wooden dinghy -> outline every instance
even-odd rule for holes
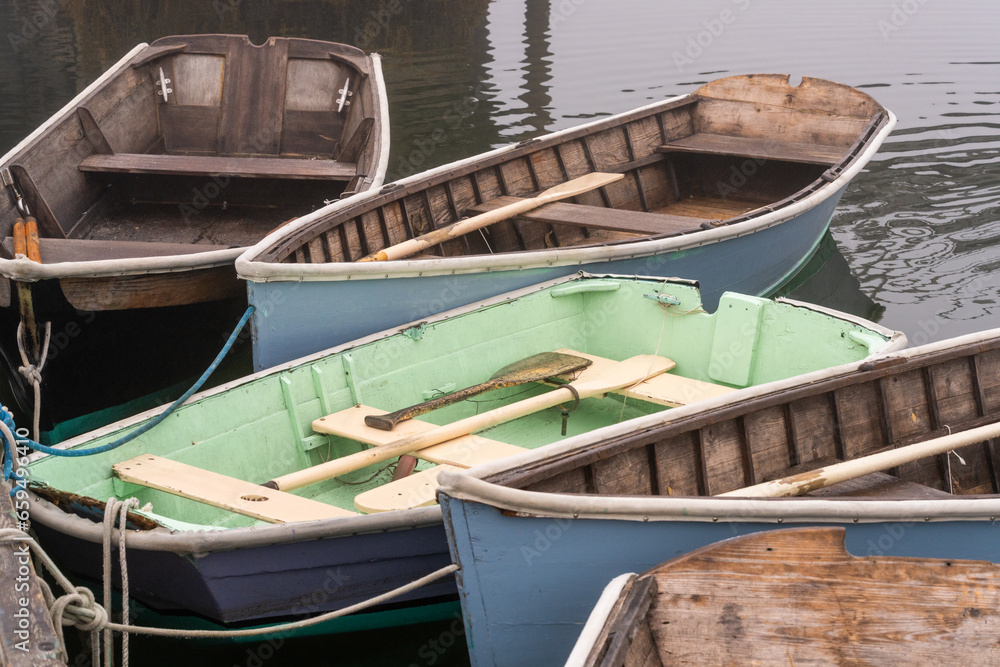
[[[137,498],[146,509],[134,513],[128,544],[130,590],[141,601],[160,610],[182,610],[229,624],[340,608],[421,577],[450,562],[439,509],[434,504],[437,475],[515,454],[609,425],[617,424],[755,384],[899,348],[906,339],[876,325],[795,302],[726,294],[715,314],[702,311],[697,287],[688,281],[587,275],[560,279],[496,297],[254,375],[195,396],[141,438],[106,453],[69,459],[42,455],[28,466],[34,490],[32,524],[49,550],[80,575],[100,580],[101,516],[105,498]],[[60,447],[83,449],[106,444],[155,417],[151,412],[72,439]],[[456,593],[450,577],[393,602],[398,608],[425,604]],[[390,432],[371,426],[402,410]],[[554,352],[570,356],[570,367],[548,361]],[[437,409],[427,412],[406,409],[431,399]],[[541,382],[554,374],[573,388]],[[490,392],[463,389],[487,382]]]
[[[623,572],[635,572],[728,537],[799,524],[828,524],[846,528],[846,549],[855,556],[960,559],[1000,563],[1000,468],[996,440],[1000,435],[1000,330],[992,330],[740,391],[577,437],[503,462],[489,463],[473,471],[441,473],[439,495],[453,552],[461,569],[459,584],[474,665],[559,664],[565,660],[582,625],[606,582]]]
[[[677,276],[700,280],[706,304],[712,308],[724,290],[764,296],[794,274],[817,247],[844,188],[874,154],[895,123],[894,116],[866,94],[844,85],[807,77],[795,87],[783,75],[747,75],[712,81],[692,93],[434,169],[308,215],[266,237],[237,261],[238,275],[248,280],[250,303],[264,305],[254,315],[254,357],[257,370],[452,307],[579,270],[642,275]],[[464,218],[480,221],[485,211],[496,217],[491,225],[460,234],[449,226]],[[398,244],[429,239],[431,246],[400,258]],[[576,185],[579,178],[598,173],[621,175],[620,180]],[[379,257],[391,247],[393,260],[355,263],[366,256]],[[560,186],[569,186],[569,196],[537,198]]]
[[[566,667],[638,667],[838,664],[883,665],[998,664],[1000,653],[994,630],[1000,618],[1000,566],[991,562],[878,556],[852,556],[844,547],[844,528],[818,527],[770,531],[729,539],[668,561],[640,575],[628,574],[617,577],[605,589],[567,661]]]
[[[246,306],[245,291],[232,266],[237,256],[280,224],[348,194],[382,185],[389,151],[386,100],[379,59],[350,46],[305,39],[271,38],[258,47],[241,35],[190,35],[164,38],[136,48],[0,160],[5,195],[0,198],[0,346],[8,367],[41,366],[45,400],[44,428],[163,388],[203,371]],[[14,371],[15,389],[28,413],[32,410],[31,384]],[[179,350],[170,362],[151,361],[150,349]],[[114,395],[97,397],[94,387],[114,387]],[[19,354],[16,330],[19,324],[27,362]],[[47,334],[52,342],[42,363]],[[143,383],[131,376],[150,376]]]

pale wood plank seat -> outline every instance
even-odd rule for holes
[[[693,153],[723,155],[830,166],[839,163],[848,149],[843,147],[761,138],[740,137],[707,133],[697,133],[686,137],[672,141],[657,148],[660,153],[688,152]]]
[[[646,401],[669,407],[679,407],[693,402],[727,394],[737,390],[726,386],[672,374],[668,371],[627,389],[614,392],[624,394],[628,397]],[[556,351],[582,357],[592,360],[592,364],[578,374],[576,379],[585,380],[592,376],[597,378],[619,362],[569,349],[560,349]]]
[[[561,202],[553,202],[517,216],[524,220],[555,225],[564,225],[621,232],[651,235],[670,234],[681,234],[702,231],[703,218],[688,217],[676,215],[626,210]],[[471,215],[482,213],[522,200],[524,198],[509,196],[502,196],[467,209],[466,214]]]
[[[113,466],[114,473],[124,481],[155,489],[224,509],[270,523],[313,520],[358,515],[354,512],[331,505],[273,489],[150,454],[144,454]]]
[[[440,472],[447,470],[458,471],[459,467],[447,465],[436,465],[436,466],[388,483],[357,495],[354,502],[355,508],[364,513],[372,513],[413,508],[435,504],[436,500],[437,478]]]
[[[348,181],[357,176],[357,164],[326,159],[309,159],[266,157],[235,157],[167,154],[140,154],[114,153],[91,155],[81,161],[79,169],[83,171],[138,174],[220,176],[287,179],[316,179]]]
[[[362,405],[358,405],[318,419],[313,422],[313,429],[318,433],[335,435],[373,446],[387,445],[402,438],[433,430],[437,425],[416,419],[401,422],[390,432],[368,426],[364,422],[365,416],[388,414],[385,410]],[[469,468],[479,464],[523,452],[525,448],[475,435],[468,435],[413,452],[413,456],[433,463],[450,465],[462,468]]]
[[[231,247],[222,245],[132,241],[93,240],[83,239],[61,239],[40,237],[39,242],[39,250],[43,263],[48,264],[65,262],[128,258],[155,257],[170,255],[193,254],[203,252],[223,250]],[[2,244],[13,254],[13,237],[6,237]]]

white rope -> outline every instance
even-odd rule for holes
[[[289,632],[319,624],[373,607],[409,593],[457,571],[459,566],[451,564],[390,591],[346,607],[303,620],[255,628],[228,630],[188,630],[127,625],[127,615],[124,624],[111,622],[105,607],[96,603],[93,593],[86,587],[74,587],[35,540],[18,529],[0,529],[0,541],[23,541],[29,544],[39,563],[47,569],[66,592],[63,596],[53,599],[50,608],[60,643],[60,648],[65,652],[62,626],[73,626],[92,633],[92,664],[99,664],[100,641],[98,635],[100,630],[151,636],[179,638],[228,638],[247,637]],[[130,506],[131,500],[112,505],[112,512],[106,509],[105,516],[125,515],[123,508]],[[107,551],[105,582],[109,581],[110,550]],[[111,653],[110,640],[105,640],[106,663],[111,660],[106,656]],[[44,581],[39,578],[44,590],[48,589]],[[53,596],[50,590],[46,596],[47,601]],[[118,547],[123,548],[122,533]],[[104,541],[110,543],[110,531]],[[123,599],[127,599],[127,590],[123,590]],[[123,652],[123,661],[127,659],[127,652]],[[122,584],[127,587],[127,577]],[[112,526],[113,520],[105,523]],[[123,518],[120,525],[124,526]]]
[[[18,368],[18,372],[33,386],[34,392],[33,417],[33,437],[37,442],[40,437],[40,423],[42,371],[46,363],[51,331],[51,322],[46,322],[45,329],[45,335],[39,359],[37,364],[30,363],[23,339],[23,320],[18,325],[16,337],[18,348],[23,365]]]
[[[122,501],[110,496],[105,506],[103,526],[103,547],[102,562],[103,584],[103,606],[110,615],[112,609],[111,588],[111,549],[116,520],[118,525],[118,550],[121,581],[122,605],[122,623],[119,630],[122,635],[122,666],[129,667],[129,595],[126,553],[127,512],[130,507],[137,507],[139,503],[135,497]],[[103,633],[105,652],[105,667],[113,667],[112,632],[111,627],[105,626]]]

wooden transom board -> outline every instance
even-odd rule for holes
[[[761,532],[711,545],[664,564],[647,573],[655,578],[658,593],[646,617],[664,665],[895,665],[1000,665],[1000,566],[991,562],[875,556],[855,558],[844,549],[844,528],[805,528]]]

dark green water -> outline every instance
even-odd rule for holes
[[[740,72],[782,72],[826,78],[863,88],[900,117],[897,128],[874,161],[852,182],[831,224],[834,246],[826,263],[792,293],[823,304],[881,318],[883,325],[904,330],[915,344],[1000,326],[997,302],[1000,272],[1000,5],[994,0],[844,0],[835,3],[747,0],[692,2],[585,0],[415,0],[357,1],[161,0],[0,0],[0,153],[5,152],[138,43],[173,33],[247,33],[256,43],[271,35],[311,37],[354,44],[383,54],[391,113],[392,151],[389,180],[488,149],[690,91],[705,81]],[[433,665],[465,663],[461,642],[452,641],[444,653],[429,647],[449,631],[450,622],[398,631],[287,644],[271,652],[259,645],[196,649],[172,643],[133,639],[133,664],[244,665],[340,664]]]

